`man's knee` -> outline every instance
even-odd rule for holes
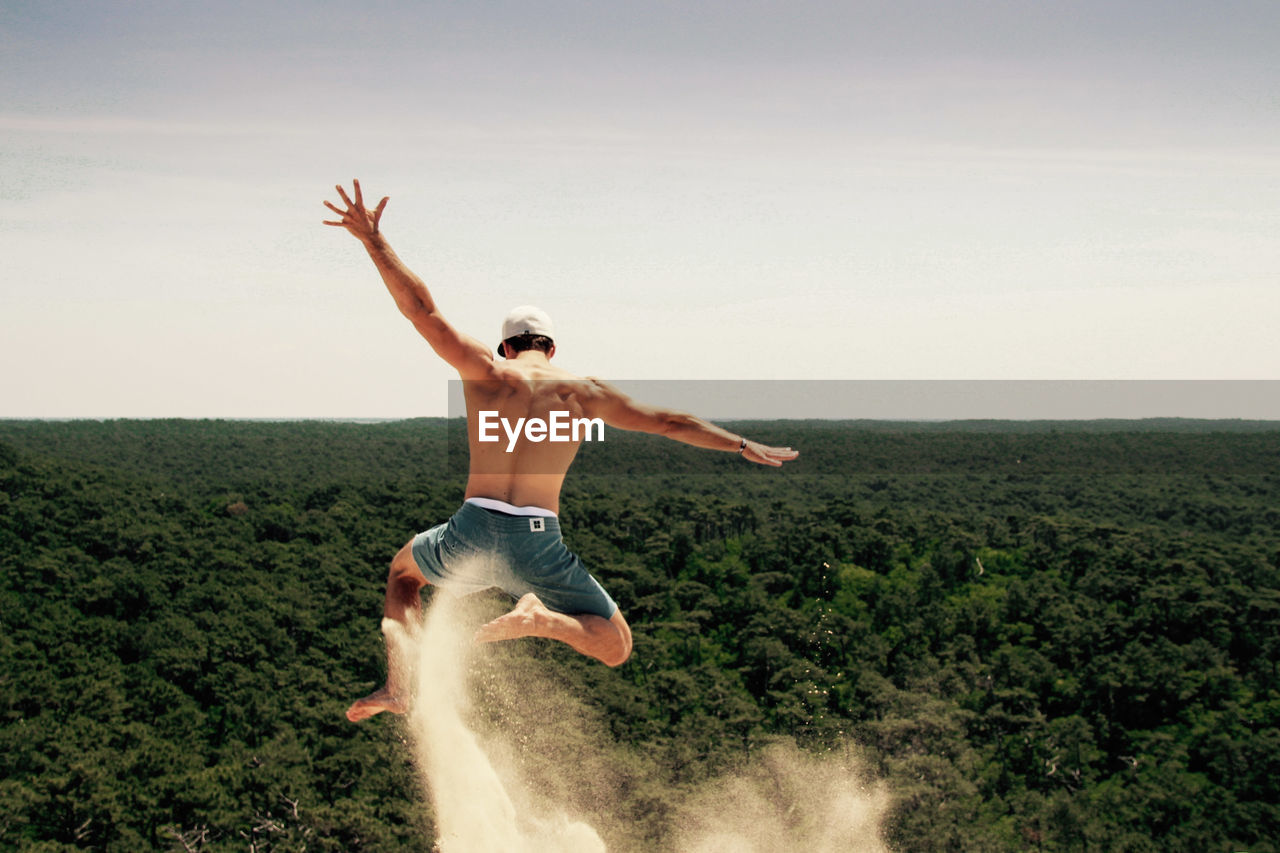
[[[621,638],[613,649],[601,657],[601,661],[610,667],[617,667],[622,665],[628,661],[631,655],[632,647],[631,642],[629,638]]]
[[[616,667],[622,665],[630,658],[632,651],[632,637],[629,626],[620,611],[616,611],[610,621],[617,632],[617,640],[614,648],[606,655],[602,657],[602,662],[611,667]]]
[[[426,579],[419,568],[412,552],[412,541],[399,551],[391,561],[388,579],[388,583],[407,584],[415,584],[419,587],[427,583]]]

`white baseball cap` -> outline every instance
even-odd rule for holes
[[[512,309],[505,317],[502,326],[502,341],[525,334],[542,335],[554,340],[554,330],[550,317],[542,310],[534,306],[524,305]],[[500,342],[498,350],[500,355],[504,355],[502,346]]]

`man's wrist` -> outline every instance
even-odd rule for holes
[[[744,437],[740,437],[740,443],[737,451],[739,455],[743,455],[747,446],[747,439]]]

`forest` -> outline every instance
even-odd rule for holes
[[[798,447],[801,459],[778,471],[645,436],[616,433],[583,448],[567,480],[560,513],[567,540],[621,605],[636,635],[632,661],[612,670],[542,640],[511,643],[512,661],[579,698],[603,733],[617,783],[610,850],[673,850],[669,818],[695,790],[782,742],[815,756],[852,749],[893,797],[883,836],[892,851],[1280,851],[1280,423],[1160,420],[1156,421],[923,423],[772,421],[728,425],[764,442]],[[414,533],[448,518],[464,493],[465,449],[447,418],[378,423],[209,421],[0,421],[0,851],[432,851],[435,825],[393,718],[348,724],[342,711],[386,677],[379,622],[387,562]]]

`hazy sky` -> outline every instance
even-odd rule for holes
[[[391,195],[383,230],[458,327],[496,345],[501,316],[514,304],[538,303],[555,317],[562,366],[617,379],[1280,379],[1280,3],[1144,0],[961,2],[408,2],[68,2],[0,0],[0,417],[392,417],[445,414],[449,372],[399,314],[358,242],[320,223],[335,183],[359,177],[370,196]]]

